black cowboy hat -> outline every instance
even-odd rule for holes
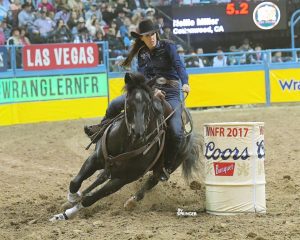
[[[144,35],[150,34],[155,32],[159,31],[159,27],[153,23],[151,19],[146,19],[144,20],[143,20],[139,23],[138,28],[136,32],[133,32],[133,31],[130,33],[133,38],[138,38]]]

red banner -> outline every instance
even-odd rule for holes
[[[228,162],[230,163],[224,162],[214,162],[213,164],[214,166],[215,176],[233,176],[235,167],[235,163],[233,162]]]
[[[24,70],[53,70],[58,69],[77,68],[94,67],[98,65],[98,47],[96,43],[86,43],[78,44],[73,43],[69,44],[65,44],[33,45],[25,46],[23,50],[23,64]]]

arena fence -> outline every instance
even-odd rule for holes
[[[63,44],[33,45],[24,47],[14,46],[0,46],[0,125],[7,125],[46,121],[52,121],[83,118],[98,117],[103,116],[110,100],[122,93],[124,71],[117,65],[121,58],[108,58],[109,50],[107,42],[76,44]],[[258,52],[264,56],[259,60],[255,60],[255,52],[237,52],[223,53],[226,60],[224,66],[213,66],[213,59],[218,54],[187,55],[181,56],[187,67],[192,91],[186,102],[186,106],[192,108],[248,104],[263,104],[268,106],[273,103],[286,102],[300,102],[300,75],[298,55],[300,49],[275,49]],[[206,60],[205,67],[196,66],[199,59]]]

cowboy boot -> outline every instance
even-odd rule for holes
[[[104,117],[99,124],[88,126],[84,126],[84,131],[89,138],[93,138],[92,137],[96,132],[100,132],[100,131],[102,128],[107,126],[107,123],[111,120],[108,118]],[[104,132],[103,130],[102,132]]]

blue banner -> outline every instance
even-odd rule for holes
[[[8,71],[7,70],[7,60],[8,58],[7,51],[6,47],[0,47],[0,72]]]

